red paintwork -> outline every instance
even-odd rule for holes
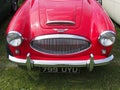
[[[16,13],[11,21],[7,30],[6,35],[9,31],[14,30],[15,30],[21,33],[24,38],[24,40],[22,44],[18,47],[14,47],[10,46],[9,47],[14,56],[18,58],[26,58],[27,53],[29,52],[31,53],[31,57],[32,59],[47,60],[83,60],[81,59],[87,60],[90,56],[91,52],[92,53],[95,55],[95,59],[99,59],[104,58],[108,56],[112,48],[112,46],[108,47],[105,47],[100,44],[98,40],[99,35],[104,31],[107,30],[113,30],[114,33],[115,31],[114,26],[111,21],[107,15],[101,7],[96,1],[97,0],[26,0]],[[91,48],[84,52],[72,55],[55,56],[53,55],[44,54],[34,51],[30,46],[30,41],[37,36],[51,34],[57,34],[61,33],[54,30],[52,29],[55,28],[68,28],[68,30],[62,33],[66,34],[70,34],[77,35],[85,37],[89,40],[91,41]],[[63,26],[55,25],[48,25],[44,24],[49,20],[70,20],[75,22],[76,24],[71,26],[67,25]],[[103,55],[101,51],[102,49],[106,49],[107,50],[107,54]],[[20,54],[15,54],[15,50],[18,49],[20,50]]]

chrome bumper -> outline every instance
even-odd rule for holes
[[[88,60],[77,60],[73,61],[69,60],[64,60],[60,61],[59,59],[59,61],[49,60],[50,61],[46,60],[31,60],[30,58],[30,54],[28,54],[26,58],[27,59],[21,59],[14,57],[10,55],[9,56],[9,60],[15,62],[15,63],[19,63],[23,64],[30,63],[29,66],[31,64],[35,65],[44,66],[69,66],[84,67],[88,67],[90,72],[91,71],[92,71],[94,66],[99,66],[104,65],[113,60],[114,56],[112,55],[106,58],[102,59],[94,60],[94,58],[93,54],[90,55],[90,59]]]

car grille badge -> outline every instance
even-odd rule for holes
[[[53,29],[53,30],[58,32],[61,33],[62,33],[68,30],[69,29]]]

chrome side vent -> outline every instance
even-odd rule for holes
[[[73,21],[68,21],[60,20],[57,20],[53,21],[47,21],[46,25],[75,25],[75,22]]]

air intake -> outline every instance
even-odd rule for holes
[[[58,20],[56,21],[47,21],[46,25],[75,25],[75,22],[71,21],[68,21]]]
[[[39,36],[37,37],[31,41],[31,47],[35,50],[42,53],[57,55],[65,55],[78,53],[82,52],[86,50],[90,47],[90,43],[86,38],[79,36],[74,35],[62,34],[51,34],[53,35],[49,35]]]

